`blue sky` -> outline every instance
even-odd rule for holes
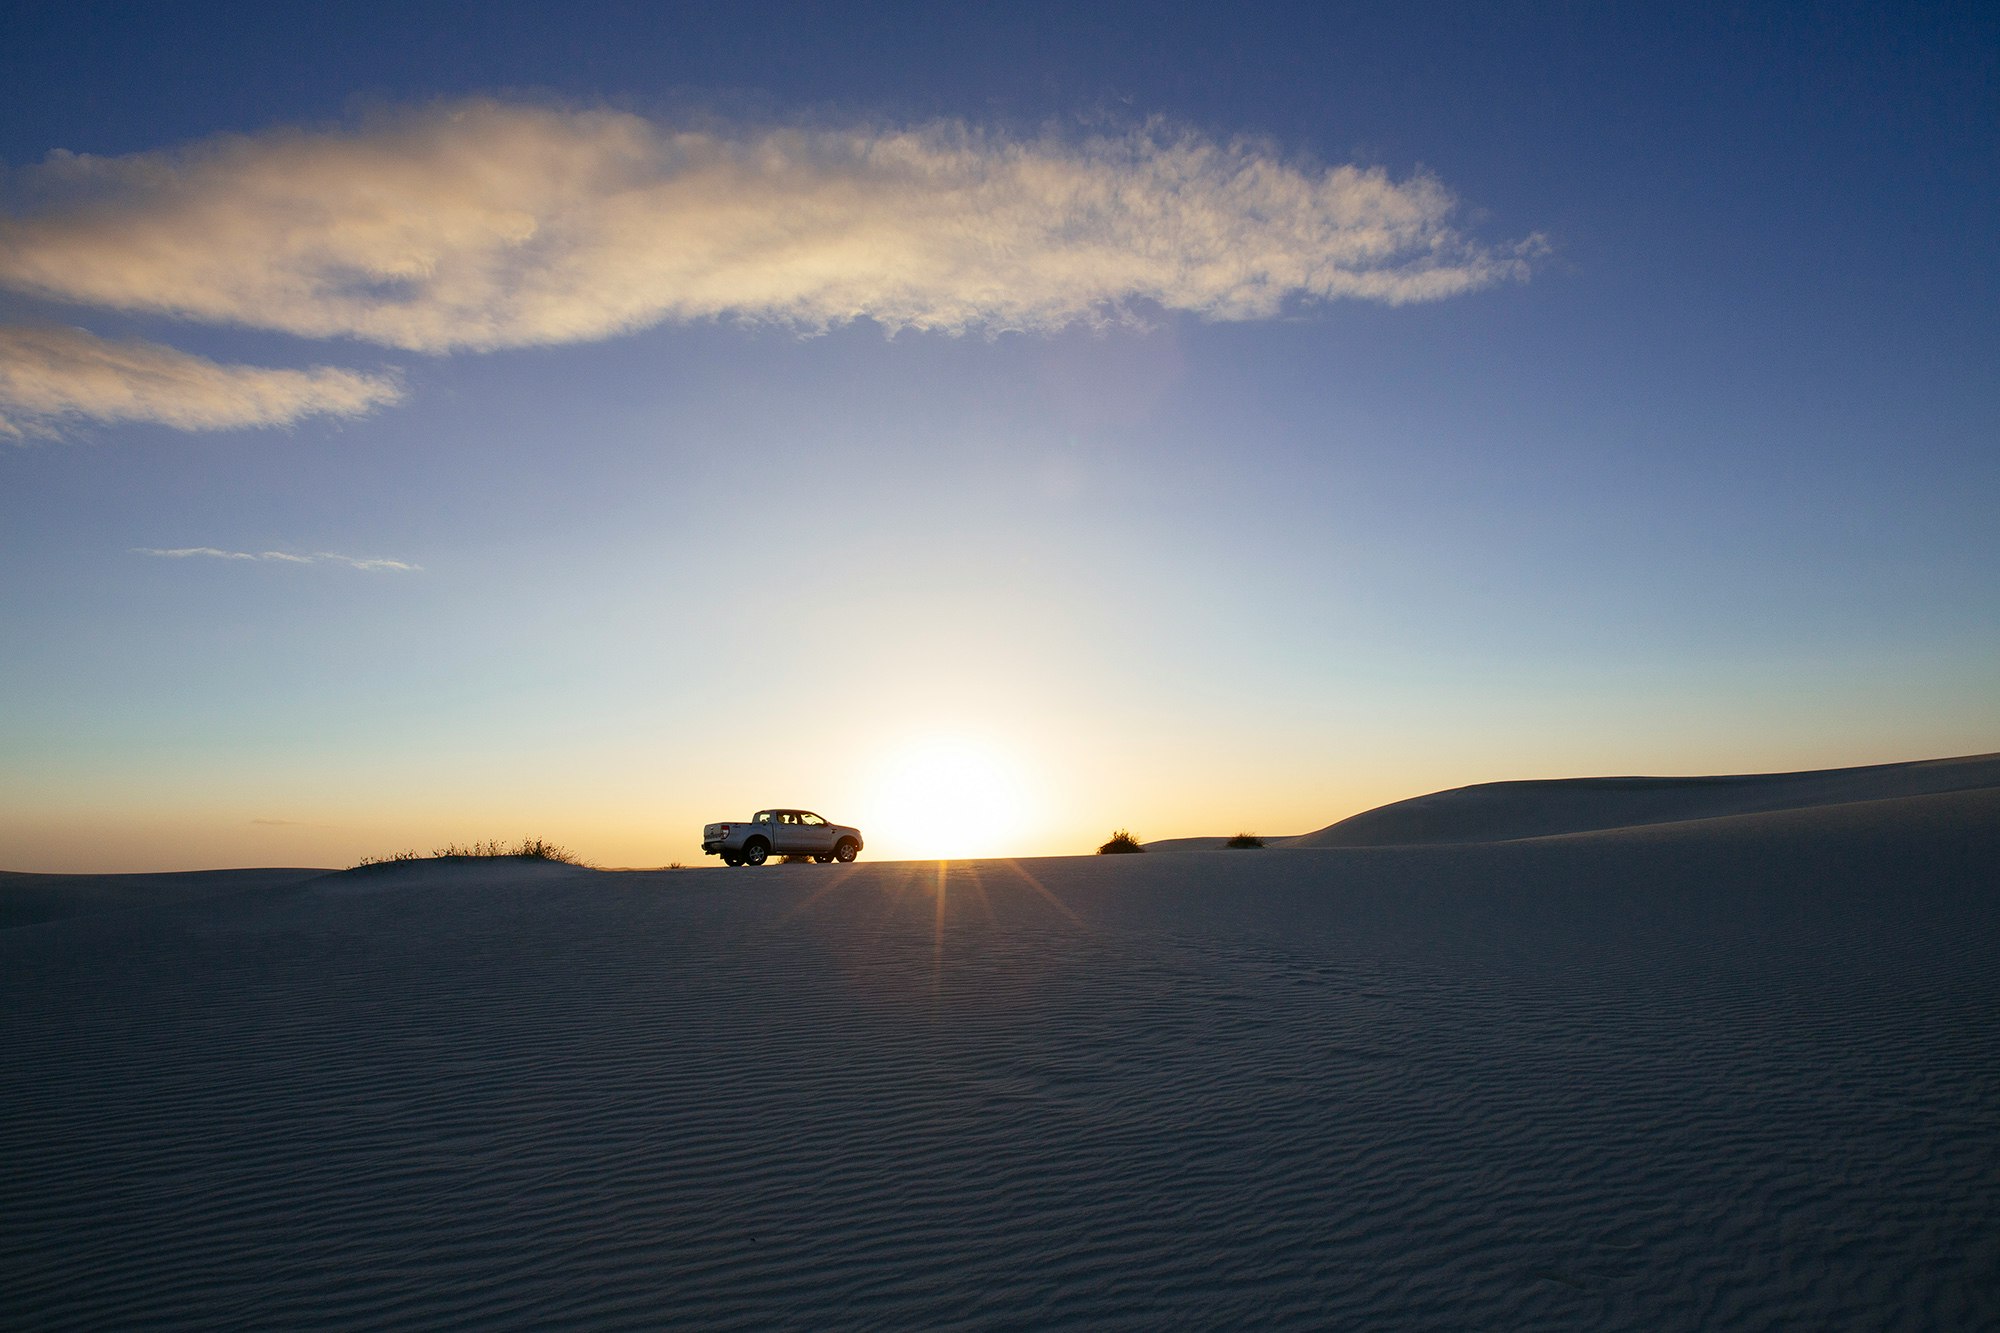
[[[1974,5],[1638,14],[1608,7],[1444,8],[873,7],[864,18],[810,7],[486,6],[125,8],[23,5],[0,21],[0,414],[20,435],[0,445],[0,865],[24,870],[334,862],[401,846],[535,832],[617,865],[693,858],[694,826],[779,802],[873,823],[884,852],[1081,851],[1117,824],[1149,836],[1315,827],[1378,802],[1470,781],[1607,772],[1752,772],[1999,749],[2000,253],[2000,18]],[[494,199],[519,190],[539,246],[580,190],[534,162],[616,161],[636,136],[644,207],[600,216],[596,241],[523,262]],[[984,775],[961,799],[1009,809],[979,846],[926,846],[906,795],[944,745]],[[281,247],[405,223],[415,208],[439,269],[373,277]],[[374,176],[469,140],[505,188],[467,213],[420,169],[377,211]],[[971,202],[886,192],[883,145],[978,176]],[[1023,190],[1043,179],[1137,204],[1050,224]],[[1413,219],[1387,256],[1320,264],[1358,235],[1353,209]],[[709,148],[660,166],[665,137],[689,131]],[[768,232],[798,246],[738,255],[736,237]]]

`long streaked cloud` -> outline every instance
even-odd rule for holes
[[[664,322],[729,317],[821,328],[866,318],[886,326],[951,331],[1048,329],[1143,302],[1225,321],[1271,317],[1293,299],[1355,298],[1392,304],[1438,300],[1524,276],[1539,239],[1495,245],[1461,231],[1452,192],[1426,173],[1395,179],[1379,168],[1301,165],[1261,145],[1148,126],[1112,135],[1019,137],[950,122],[907,128],[677,128],[630,114],[473,100],[379,115],[352,129],[222,135],[173,149],[108,158],[58,152],[22,174],[21,202],[0,223],[0,285],[61,302],[434,352],[587,341]],[[148,415],[171,424],[284,420],[304,410],[342,411],[390,400],[380,380],[316,370],[269,400],[242,393],[221,410],[209,394],[166,392],[119,409],[115,391],[43,390],[51,413]]]
[[[356,416],[398,399],[402,391],[394,378],[326,367],[298,370],[222,364],[151,342],[105,339],[73,328],[0,326],[0,436],[53,435],[61,424],[79,419],[97,422],[151,421],[188,431],[284,425],[310,415]]]
[[[382,558],[358,558],[331,552],[302,554],[274,551],[252,552],[230,550],[206,546],[179,548],[133,548],[133,554],[169,559],[206,558],[233,561],[271,562],[301,565],[334,564],[364,571],[419,572],[423,566],[404,561]]]

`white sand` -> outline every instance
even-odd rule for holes
[[[456,873],[232,883],[148,905],[120,880],[0,884],[0,903],[74,895],[74,913],[15,912],[0,945],[0,1323],[28,1327],[1071,1326],[1996,1328],[2000,1321],[2000,786],[1746,811],[1521,841],[998,862],[572,875],[504,883]]]

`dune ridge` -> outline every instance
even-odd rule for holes
[[[1684,777],[1604,777],[1486,783],[1442,791],[1379,807],[1282,843],[1299,848],[1343,848],[1499,842],[1867,802],[1930,796],[2000,787],[2000,753],[1924,761],[1774,774]]]
[[[248,869],[90,875],[0,871],[0,930],[78,916],[200,901],[295,884],[327,874],[325,868],[256,868]]]

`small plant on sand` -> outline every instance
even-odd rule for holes
[[[809,864],[813,861],[812,856],[804,854],[788,854],[782,857],[780,864],[792,865]]]
[[[1226,849],[1263,849],[1266,845],[1263,839],[1251,833],[1243,832],[1232,837],[1224,844]]]
[[[1114,832],[1109,840],[1097,849],[1099,855],[1141,853],[1146,850],[1127,829],[1119,829]]]

